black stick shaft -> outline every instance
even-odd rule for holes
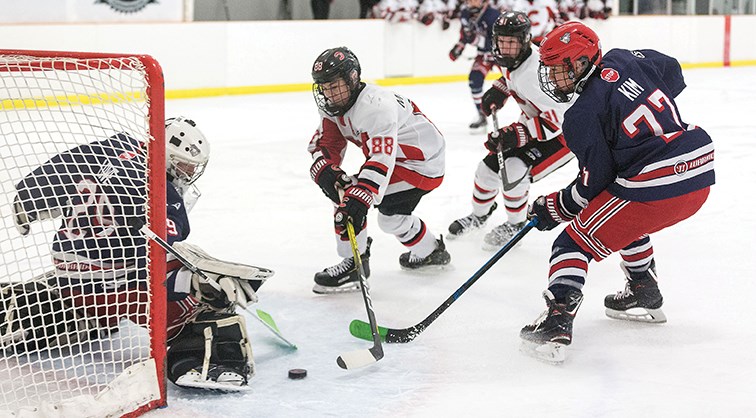
[[[521,240],[537,223],[537,218],[533,218],[506,244],[500,249],[475,273],[434,311],[418,324],[412,327],[403,329],[387,329],[385,340],[389,343],[398,342],[402,343],[411,341],[420,333],[432,323],[497,262]]]

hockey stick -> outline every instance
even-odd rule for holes
[[[298,347],[293,343],[286,339],[281,333],[275,322],[270,314],[260,309],[257,309],[253,312],[250,307],[246,307],[245,310],[250,313],[253,317],[263,324],[269,330],[287,345],[291,348],[296,350]]]
[[[366,307],[369,323],[364,323],[365,331],[370,333],[371,338],[364,338],[368,340],[372,339],[374,345],[369,349],[362,349],[353,351],[340,355],[337,359],[337,364],[343,369],[352,369],[362,367],[374,363],[383,358],[384,354],[381,342],[381,337],[379,333],[377,323],[372,305],[372,301],[369,294],[367,281],[358,246],[355,235],[354,228],[351,221],[347,221],[347,230],[354,258],[355,264],[357,268],[364,302]]]
[[[499,171],[502,181],[502,191],[507,191],[509,183],[506,172],[505,165],[505,160],[503,154],[502,146],[500,143],[497,148],[497,158],[499,166]],[[499,127],[495,104],[493,105],[491,107],[491,113],[494,131],[491,135],[495,138],[499,136]]]
[[[171,254],[193,273],[198,275],[204,283],[209,285],[218,291],[222,291],[219,284],[213,280],[210,280],[205,273],[194,265],[177,251],[167,242],[157,235],[140,220],[136,218],[132,218],[128,223],[132,228],[139,231],[147,238],[152,240],[162,247],[167,252]],[[263,311],[259,310],[257,314],[248,307],[243,308],[264,325],[279,338],[295,350],[297,346],[284,338],[270,315]],[[266,322],[266,319],[269,319],[270,323]]]
[[[381,339],[387,343],[406,343],[412,341],[432,323],[448,308],[487,271],[525,236],[537,223],[537,218],[532,218],[513,238],[499,250],[475,273],[434,311],[430,315],[420,322],[412,327],[401,329],[378,327]],[[370,339],[370,330],[365,322],[358,320],[353,320],[350,325],[350,333],[355,337],[368,340]]]

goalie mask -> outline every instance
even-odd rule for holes
[[[570,101],[575,93],[580,93],[589,77],[601,62],[602,52],[598,36],[592,29],[579,22],[567,22],[548,33],[541,44],[540,52],[539,82],[541,90],[557,102],[565,103]]]
[[[209,142],[196,126],[195,122],[184,117],[168,118],[165,125],[166,129],[165,137],[166,145],[166,168],[169,179],[181,192],[198,179],[203,173],[209,160],[210,152]]]
[[[522,63],[531,53],[531,22],[525,13],[517,11],[510,11],[499,16],[494,25],[492,30],[493,34],[492,51],[497,64],[511,71],[519,67]]]
[[[342,116],[354,105],[364,84],[360,81],[361,68],[357,58],[352,51],[345,47],[337,47],[325,51],[318,56],[313,65],[312,71],[313,85],[313,95],[318,108],[330,116]]]

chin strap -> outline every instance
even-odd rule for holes
[[[583,90],[585,85],[589,78],[594,72],[598,67],[598,66],[594,64],[579,81],[576,82],[575,87],[575,93],[580,94],[581,94]]]

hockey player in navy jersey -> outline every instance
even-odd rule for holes
[[[370,240],[365,229],[368,210],[373,204],[378,210],[377,222],[381,230],[395,236],[409,251],[400,255],[399,262],[402,269],[409,270],[422,270],[442,268],[449,263],[451,258],[441,237],[437,239],[422,219],[412,214],[422,197],[439,186],[443,180],[445,167],[445,141],[440,132],[411,100],[377,86],[365,84],[360,80],[361,68],[355,55],[346,46],[326,50],[315,60],[312,70],[314,98],[322,121],[307,147],[314,160],[310,170],[311,178],[336,207],[334,217],[338,255],[344,258],[341,262],[316,274],[313,292],[321,294],[360,290],[359,280],[346,231],[347,220],[352,220],[366,275],[369,276]],[[366,160],[355,177],[347,175],[340,166],[349,141],[361,149]]]
[[[40,279],[24,283],[16,290],[41,300],[52,300],[66,307],[65,311],[55,313],[61,326],[45,338],[15,335],[13,340],[29,347],[54,346],[83,340],[104,330],[117,330],[120,319],[127,319],[145,327],[150,319],[144,309],[148,299],[145,236],[130,226],[131,220],[145,218],[146,158],[142,141],[129,133],[118,133],[109,138],[76,147],[54,156],[17,183],[13,209],[16,227],[22,235],[28,235],[34,222],[55,218],[61,218],[61,225],[54,237],[51,250],[54,270]],[[214,259],[195,245],[183,242],[191,232],[187,212],[199,196],[195,181],[202,175],[209,160],[209,142],[191,119],[180,117],[166,120],[166,164],[167,242],[188,259],[198,260],[196,265],[214,263],[214,270],[204,272],[211,279],[223,284],[220,292],[170,256],[167,268],[167,332],[168,336],[167,375],[172,382],[184,387],[235,390],[245,387],[254,373],[254,364],[243,318],[233,313],[234,306],[256,301],[255,292],[264,279],[253,282],[245,266]],[[213,345],[229,349],[223,359],[205,349],[205,329],[213,329]],[[4,338],[17,330],[15,325],[1,324],[0,335]]]
[[[465,6],[461,9],[460,16],[461,25],[460,38],[450,51],[449,56],[452,61],[456,61],[461,55],[466,45],[471,44],[477,46],[477,53],[469,73],[469,85],[477,117],[468,127],[473,130],[485,129],[487,125],[485,115],[481,112],[480,107],[485,77],[491,70],[495,64],[492,52],[492,29],[496,20],[500,14],[499,10],[489,5],[486,0],[467,0]]]
[[[501,188],[508,221],[495,227],[483,239],[483,249],[496,251],[509,241],[525,224],[531,182],[538,181],[568,162],[573,156],[565,146],[561,128],[564,112],[569,106],[565,103],[556,103],[539,88],[538,77],[539,60],[537,47],[531,44],[531,22],[525,13],[509,11],[500,15],[493,27],[493,51],[497,64],[506,71],[483,96],[481,111],[490,116],[492,109],[501,109],[511,96],[522,111],[517,121],[490,134],[485,144],[489,151],[488,155],[480,162],[476,171],[472,196],[472,214],[454,221],[449,225],[449,239],[461,236],[484,225],[497,206],[495,200]],[[497,153],[501,148],[504,161],[503,179],[501,174]]]
[[[649,235],[687,219],[699,210],[708,197],[710,186],[714,184],[714,150],[711,138],[702,128],[683,122],[674,100],[685,87],[681,67],[675,59],[653,50],[633,50],[613,49],[602,56],[598,37],[593,30],[578,22],[568,22],[547,35],[541,46],[540,85],[556,102],[570,102],[562,127],[567,145],[578,159],[580,171],[575,181],[564,189],[538,198],[531,207],[530,214],[538,218],[537,229],[549,230],[564,222],[570,222],[553,244],[550,262],[549,285],[544,294],[548,309],[533,323],[520,330],[525,347],[535,349],[536,355],[555,362],[563,359],[563,346],[571,344],[573,320],[583,298],[581,289],[585,281],[590,260],[600,261],[618,250],[622,259],[621,265],[626,277],[626,289],[605,298],[606,314],[612,318],[658,323],[667,321],[662,309],[663,299],[658,286],[653,250]]]

